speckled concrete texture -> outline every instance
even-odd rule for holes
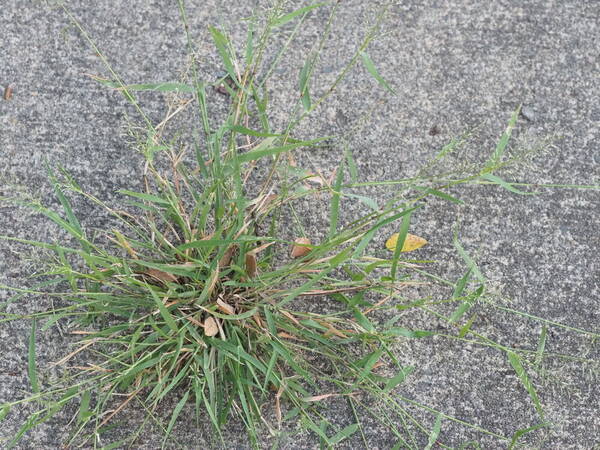
[[[524,104],[515,132],[515,142],[525,147],[555,135],[550,151],[540,154],[530,166],[506,174],[507,179],[520,182],[593,185],[600,183],[600,2],[592,0],[483,2],[471,0],[443,0],[428,2],[394,1],[384,24],[385,35],[369,47],[369,55],[398,94],[390,98],[363,68],[358,65],[325,105],[298,127],[301,137],[342,134],[358,128],[349,141],[363,182],[409,177],[455,135],[477,129],[461,157],[482,160],[491,153],[513,110]],[[547,353],[541,370],[529,372],[551,426],[528,434],[520,442],[527,448],[594,448],[600,445],[598,324],[600,320],[600,191],[593,189],[524,188],[540,192],[537,196],[519,196],[492,185],[454,189],[464,207],[433,199],[413,218],[412,230],[430,241],[417,257],[438,261],[430,270],[456,281],[466,270],[452,243],[453,226],[460,220],[459,238],[497,294],[492,303],[479,305],[474,326],[504,346],[535,351],[543,322],[548,326]],[[124,126],[126,115],[136,116],[118,93],[103,88],[85,74],[108,75],[95,54],[60,9],[38,1],[3,0],[0,10],[0,86],[13,85],[12,99],[0,101],[0,196],[27,190],[56,207],[44,170],[44,159],[63,166],[89,191],[109,202],[116,201],[116,189],[141,187],[141,158],[129,145]],[[396,393],[504,437],[541,421],[502,351],[437,337],[431,339],[402,341],[397,345],[404,362],[417,368]],[[187,65],[185,39],[176,2],[142,0],[98,2],[69,1],[72,10],[126,82],[178,80]],[[265,3],[187,0],[188,17],[201,62],[201,77],[213,81],[222,70],[208,34],[208,24],[226,27],[241,47],[246,29],[240,21]],[[333,39],[325,46],[312,88],[314,98],[329,84],[351,56],[380,6],[378,2],[343,0],[333,25]],[[328,18],[329,6],[314,11],[269,84],[274,128],[283,124],[297,96],[297,73]],[[0,402],[23,397],[28,392],[27,361],[28,322],[0,322]],[[66,237],[40,216],[0,202],[0,234],[52,242]],[[0,284],[31,287],[28,275],[39,268],[39,254],[27,256],[26,247],[0,240]],[[59,448],[67,435],[75,406],[27,434],[20,448]],[[445,419],[437,442],[453,448],[474,441],[484,448],[507,448],[509,442]],[[172,448],[209,448],[215,446],[208,425],[196,426],[191,409],[174,429]],[[63,328],[52,328],[38,337],[38,365],[43,369],[62,356],[70,337]],[[371,448],[388,449],[398,440],[375,421],[365,417],[365,436]],[[166,96],[150,93],[139,98],[152,121],[161,121],[166,111]],[[302,157],[311,166],[330,173],[341,158],[341,149]],[[47,309],[52,299],[26,296],[5,309],[12,313]],[[283,448],[316,448],[319,440],[311,433],[293,432],[279,444]],[[108,219],[83,201],[74,207],[90,230]],[[114,440],[143,421],[143,412],[130,407],[114,432]],[[0,439],[17,431],[27,411],[15,409],[0,427]],[[233,423],[226,433],[228,448],[248,448],[242,425]],[[330,414],[341,427],[354,420],[345,402],[330,401]],[[161,431],[150,427],[133,447],[160,448]],[[406,318],[407,327],[434,329],[438,324],[417,314]],[[405,408],[431,427],[436,416],[407,403]],[[363,205],[343,202],[345,221],[362,213]],[[315,209],[302,212],[317,224],[326,219],[326,213]],[[427,294],[442,300],[452,293],[442,287],[431,287]],[[216,115],[226,110],[225,98],[213,98]],[[361,449],[365,445],[357,436],[341,447]],[[380,202],[392,194],[382,189],[371,191]],[[427,445],[426,437],[411,443],[417,449]],[[177,397],[164,403],[164,412],[174,407]],[[0,288],[0,304],[12,294]],[[366,113],[371,115],[367,126],[359,126]],[[298,8],[302,2],[289,2],[288,10]],[[381,247],[386,238],[383,232],[375,243]],[[280,40],[291,30],[284,28]]]

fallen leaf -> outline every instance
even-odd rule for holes
[[[210,337],[214,336],[219,332],[219,328],[215,319],[211,316],[210,316],[205,320],[204,325],[204,333],[205,335]]]
[[[418,236],[410,234],[407,234],[401,250],[401,252],[409,252],[417,249],[427,244],[428,241]],[[395,251],[395,250],[399,235],[399,233],[394,233],[387,241],[385,245],[387,249],[391,251]]]
[[[246,272],[251,279],[255,276],[256,276],[257,270],[257,260],[255,254],[251,252],[247,252],[249,253],[246,253],[245,258]]]
[[[12,98],[13,90],[13,86],[14,85],[10,84],[4,88],[4,100],[9,100]]]
[[[221,258],[219,262],[219,266],[221,267],[225,267],[229,265],[231,261],[233,255],[237,247],[235,244],[234,244],[227,249]]]
[[[160,281],[165,283],[170,282],[176,282],[178,281],[178,277],[170,273],[165,272],[157,269],[152,269],[152,268],[145,271],[144,274],[148,275]]]
[[[219,298],[218,298],[216,302],[219,309],[226,314],[231,315],[233,315],[235,312],[233,307]]]
[[[297,238],[294,242],[296,243],[292,246],[291,253],[291,258],[297,258],[302,257],[310,253],[311,249],[304,245],[310,245],[311,243],[310,239],[303,237]]]

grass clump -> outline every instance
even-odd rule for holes
[[[106,64],[112,78],[98,81],[121,92],[138,111],[145,127],[134,134],[145,160],[144,191],[120,190],[125,208],[114,208],[82,189],[66,171],[48,168],[49,178],[63,210],[59,214],[35,200],[12,199],[48,217],[70,235],[73,245],[3,238],[44,248],[52,258],[43,283],[35,289],[14,289],[20,293],[42,293],[45,286],[56,286],[48,294],[61,299],[58,307],[33,315],[29,354],[31,396],[4,404],[1,415],[5,419],[13,408],[29,402],[35,409],[7,446],[13,446],[28,431],[75,401],[79,405],[69,443],[103,446],[102,434],[126,407],[138,406],[164,431],[163,445],[167,445],[179,417],[191,403],[199,420],[210,420],[218,438],[232,415],[242,420],[253,446],[259,447],[263,431],[274,437],[282,435],[286,422],[297,421],[317,435],[323,446],[332,446],[358,435],[368,447],[357,408],[389,427],[400,447],[415,447],[420,435],[435,443],[442,420],[451,420],[506,441],[510,439],[417,404],[437,419],[431,430],[406,410],[393,392],[414,369],[401,363],[393,348],[398,339],[426,338],[441,332],[399,327],[397,312],[413,308],[429,312],[474,341],[503,351],[527,390],[542,420],[519,435],[544,425],[542,408],[519,351],[499,345],[472,330],[467,313],[477,300],[485,297],[485,285],[475,264],[455,241],[469,266],[467,274],[455,283],[453,297],[442,303],[457,304],[449,316],[434,312],[431,298],[406,303],[399,291],[416,283],[414,276],[437,278],[401,256],[402,244],[409,237],[410,219],[429,195],[459,203],[447,190],[452,186],[473,182],[493,183],[513,191],[521,191],[493,173],[519,159],[506,153],[517,110],[489,159],[476,167],[454,172],[434,169],[462,142],[457,139],[444,148],[416,177],[395,181],[397,192],[384,206],[350,191],[365,185],[346,180],[356,170],[350,152],[346,148],[333,177],[326,181],[296,167],[289,155],[293,150],[327,148],[340,143],[328,137],[304,139],[295,136],[295,128],[331,94],[354,65],[360,62],[386,90],[393,92],[366,51],[370,42],[378,37],[384,9],[347,65],[321,97],[311,99],[311,78],[329,31],[328,27],[299,74],[298,100],[286,126],[279,130],[271,129],[266,83],[306,16],[320,4],[289,12],[276,5],[266,16],[261,33],[255,33],[255,22],[250,19],[243,59],[238,59],[232,41],[222,29],[209,28],[226,74],[212,84],[200,80],[189,35],[190,81],[125,85],[78,23],[74,22]],[[185,105],[196,104],[202,138],[189,159],[189,149],[163,137],[172,114],[157,126],[148,119],[136,101],[137,92],[149,90],[191,96]],[[70,331],[81,339],[55,366],[70,366],[59,383],[47,387],[37,379],[35,336],[42,321],[45,329],[68,318],[78,325]],[[328,229],[319,236],[306,235],[294,203],[317,195],[329,198]],[[119,225],[93,234],[82,226],[70,202],[75,194],[103,208]],[[347,399],[356,421],[331,432],[319,402],[331,397]],[[389,258],[369,257],[370,244],[378,232],[395,225],[398,239]],[[371,205],[373,211],[349,223],[340,224],[340,202],[346,195]],[[270,65],[262,61],[272,32],[285,24],[294,25],[290,38]],[[230,111],[219,126],[215,126],[206,94],[214,87],[231,98]],[[169,396],[179,399],[167,418],[158,418],[159,405]],[[137,430],[113,446],[134,445],[147,424],[145,420]],[[361,392],[375,397],[387,412],[383,414],[362,399]],[[180,2],[181,18],[188,33],[184,4]],[[377,369],[384,365],[390,375],[381,375]],[[480,282],[470,290],[471,277]],[[338,5],[332,5],[329,25]],[[3,312],[4,320],[16,319]]]

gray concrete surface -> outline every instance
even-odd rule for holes
[[[559,134],[551,151],[537,158],[533,167],[507,175],[509,179],[539,183],[591,184],[600,182],[600,3],[594,0],[481,2],[472,0],[448,0],[423,3],[397,1],[386,22],[386,36],[368,48],[372,58],[398,94],[384,103],[376,103],[387,97],[363,68],[356,68],[328,103],[301,126],[300,132],[308,136],[345,132],[375,104],[371,122],[350,141],[363,181],[408,177],[454,135],[479,127],[465,154],[480,159],[491,152],[512,111],[521,103],[525,106],[516,128],[516,141],[524,144]],[[15,183],[55,205],[43,168],[44,158],[63,165],[90,191],[112,202],[119,187],[140,187],[140,160],[122,135],[124,115],[131,112],[120,96],[99,86],[83,74],[106,74],[95,55],[61,11],[41,2],[3,1],[0,10],[0,84],[15,83],[11,101],[0,100],[0,191],[9,196]],[[599,233],[600,193],[596,190],[538,188],[540,196],[518,196],[490,185],[455,190],[466,202],[464,207],[433,201],[414,218],[413,229],[431,242],[418,256],[439,261],[433,271],[456,280],[466,269],[452,246],[452,225],[461,219],[460,238],[501,298],[496,303],[556,322],[598,333],[600,289]],[[503,354],[488,348],[438,338],[398,344],[406,363],[418,368],[398,394],[505,436],[539,421],[528,397]],[[127,82],[177,80],[186,64],[186,52],[176,2],[141,0],[122,2],[103,0],[95,2],[70,1],[73,11]],[[529,434],[522,441],[526,448],[596,448],[600,444],[598,342],[588,336],[550,325],[547,351],[575,358],[548,358],[541,374],[529,371],[552,427]],[[223,24],[242,42],[244,31],[238,22],[257,6],[254,2],[188,1],[190,22],[203,62],[201,76],[211,80],[221,71],[206,26]],[[322,89],[350,56],[377,6],[374,2],[342,1],[333,32],[335,39],[325,47],[314,90]],[[26,349],[30,323],[0,323],[0,402],[22,397],[28,389]],[[273,123],[282,123],[295,94],[297,75],[305,54],[321,31],[327,17],[325,9],[313,13],[272,83]],[[504,345],[535,350],[541,323],[482,306],[475,326]],[[0,204],[0,233],[49,241],[62,239],[59,231],[38,215]],[[38,262],[23,257],[24,248],[0,240],[0,283],[21,286]],[[58,448],[66,436],[73,409],[27,434],[21,448]],[[473,440],[485,448],[507,448],[507,443],[444,419],[438,441],[453,448]],[[197,427],[187,413],[175,429],[173,447],[211,448],[208,425]],[[61,356],[69,337],[54,328],[39,337],[38,365],[43,368]],[[392,435],[367,418],[366,436],[372,448],[388,449],[396,443]],[[161,120],[166,109],[163,95],[143,95],[144,107],[153,120]],[[283,448],[314,448],[319,444],[314,435],[300,432],[281,442]],[[113,434],[114,440],[140,422],[144,412],[131,408]],[[26,298],[8,309],[13,312],[48,308],[49,298]],[[248,442],[238,423],[226,431],[228,448],[246,448]],[[75,204],[87,227],[99,225],[105,219],[83,202]],[[25,410],[15,410],[0,427],[1,438],[16,430],[24,418]],[[330,172],[340,157],[337,153],[310,155],[314,166]],[[156,449],[161,441],[159,430],[149,429],[134,447]],[[344,403],[331,402],[331,416],[342,426],[352,420]],[[431,425],[435,417],[408,405],[407,409]],[[345,218],[357,215],[361,207],[347,202]],[[414,316],[414,327],[436,327]],[[215,98],[216,112],[225,111],[225,100]],[[430,293],[441,299],[449,293],[440,287]],[[361,448],[361,440],[351,440],[342,447]],[[0,303],[10,294],[0,289]],[[378,191],[379,200],[390,194]],[[431,136],[433,125],[441,132]]]

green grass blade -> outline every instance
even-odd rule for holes
[[[6,418],[9,413],[11,409],[11,405],[7,403],[8,404],[3,405],[3,406],[0,410],[0,422]]]
[[[179,332],[179,329],[171,314],[154,290],[150,285],[146,284],[147,289],[149,290],[158,308],[161,315],[171,330],[176,334]]]
[[[228,40],[224,34],[219,30],[215,27],[209,26],[209,30],[215,44],[217,48],[219,54],[223,62],[225,69],[233,81],[238,82],[234,67],[228,48],[229,44]]]
[[[548,423],[541,423],[536,425],[522,429],[517,430],[514,434],[509,445],[508,450],[513,450],[516,446],[519,440],[522,436],[526,434],[537,430],[545,427],[549,427],[551,425]]]
[[[182,398],[177,404],[173,411],[170,421],[168,425],[162,445],[163,449],[180,413],[187,402],[191,390],[187,390]]]
[[[344,197],[354,198],[356,199],[370,208],[375,212],[379,212],[379,206],[375,200],[369,197],[368,197],[361,195],[356,194],[344,193]]]
[[[303,106],[306,111],[310,110],[311,106],[311,101],[309,91],[309,83],[311,72],[312,58],[308,57],[303,67],[300,72],[299,77],[299,86],[300,94]]]
[[[359,243],[356,247],[352,257],[355,258],[359,258],[364,250],[368,245],[373,238],[377,230],[386,225],[393,222],[401,217],[405,216],[407,214],[413,214],[411,213],[420,207],[414,207],[400,212],[380,221],[373,226],[365,233],[363,237]]]
[[[379,73],[376,68],[373,62],[367,53],[361,50],[360,55],[364,65],[368,72],[376,79],[379,84],[391,93],[395,95],[396,93],[383,78]]]
[[[81,399],[80,406],[77,417],[78,423],[82,423],[88,420],[92,417],[94,413],[90,412],[89,408],[91,397],[91,391],[85,391],[82,395]]]
[[[305,417],[303,421],[304,425],[311,430],[320,437],[323,442],[323,443],[329,447],[331,447],[331,443],[330,443],[329,439],[324,431],[308,417]]]
[[[481,178],[496,184],[513,193],[521,195],[535,195],[539,192],[528,192],[515,188],[512,184],[507,182],[499,177],[490,173],[482,174]]]
[[[346,439],[356,432],[360,428],[358,423],[353,424],[349,425],[344,428],[333,436],[329,438],[329,442],[331,445],[335,445]]]
[[[240,125],[234,125],[230,127],[231,130],[244,135],[259,137],[280,137],[283,135],[279,134],[276,134],[263,132],[259,132],[245,127]]]
[[[434,425],[428,438],[428,443],[424,450],[431,450],[436,442],[437,439],[441,430],[441,421],[442,417],[441,414],[438,414],[435,421]]]
[[[515,127],[520,111],[521,107],[519,106],[513,113],[506,129],[499,140],[494,152],[490,158],[489,162],[485,165],[488,169],[494,167],[500,163],[504,154],[512,133],[514,127]]]
[[[248,310],[242,313],[238,314],[223,314],[216,311],[211,311],[211,315],[220,318],[224,320],[229,320],[234,321],[247,319],[251,317],[258,311],[258,307],[253,308]]]
[[[530,380],[526,371],[523,366],[519,357],[516,353],[512,351],[507,352],[508,359],[511,365],[512,366],[521,382],[527,391],[533,403],[535,408],[539,415],[542,420],[544,420],[544,413],[536,391],[533,385]]]
[[[396,280],[396,276],[399,258],[410,226],[411,212],[409,212],[402,217],[402,222],[400,227],[398,239],[395,247],[392,262],[390,274],[392,280]]]
[[[333,193],[331,201],[330,214],[330,221],[329,238],[331,238],[336,234],[337,230],[339,215],[340,199],[345,166],[343,159],[337,169],[337,174],[333,189]]]
[[[384,392],[388,393],[392,390],[398,385],[402,383],[415,369],[413,366],[407,366],[401,370],[398,374],[391,378],[387,381],[384,387]]]
[[[409,338],[422,338],[432,336],[436,334],[435,332],[424,330],[411,330],[401,327],[393,327],[385,332],[386,335],[393,336],[401,336]]]
[[[453,298],[457,298],[461,297],[464,290],[466,286],[472,272],[472,268],[469,268],[468,270],[462,278],[457,281],[452,297]]]
[[[475,314],[469,318],[465,324],[460,328],[458,336],[459,338],[463,338],[467,335],[471,328],[471,327],[477,317],[477,315]]]
[[[26,433],[36,425],[38,419],[42,413],[41,411],[37,411],[30,415],[26,421],[22,425],[17,432],[13,437],[6,447],[7,449],[11,449],[15,446],[25,433]]]
[[[423,191],[428,194],[433,195],[440,198],[451,202],[456,204],[463,205],[464,203],[463,201],[455,197],[441,191],[435,189],[419,186],[415,186],[415,188]]]
[[[456,229],[453,238],[453,243],[459,254],[462,257],[470,271],[481,283],[485,283],[485,277],[483,276],[475,262],[464,249],[460,242],[458,238],[458,233]]]
[[[480,285],[476,290],[464,298],[464,299],[454,312],[450,318],[450,322],[453,323],[457,321],[467,312],[468,312],[478,298],[483,294],[484,290],[484,286]],[[453,297],[454,298],[460,298],[458,297]]]
[[[48,164],[46,168],[52,185],[54,189],[56,195],[60,202],[62,206],[68,221],[79,233],[83,235],[83,232],[79,221],[75,215],[73,211],[69,201],[64,194],[53,171]]]
[[[194,93],[194,87],[187,84],[174,82],[147,83],[124,85],[123,87],[120,83],[98,78],[99,77],[93,77],[94,80],[105,86],[118,89],[132,91],[145,91],[168,92],[177,92]]]
[[[255,149],[245,153],[240,154],[238,157],[240,163],[248,162],[260,159],[267,156],[272,156],[284,152],[296,149],[300,147],[310,147],[329,138],[328,137],[324,137],[308,141],[303,141],[296,143],[273,147],[269,145],[262,146],[260,145]]]
[[[100,448],[100,450],[112,450],[120,448],[125,448],[125,444],[131,439],[128,436],[127,438],[107,444],[107,445]]]
[[[29,340],[28,357],[28,373],[33,393],[39,393],[40,391],[38,380],[36,365],[36,332],[37,320],[34,318],[32,322],[32,327]]]
[[[164,206],[168,206],[172,204],[169,201],[161,197],[149,194],[135,192],[127,190],[122,189],[117,191],[118,193],[150,202],[151,203],[155,203]]]
[[[349,145],[345,145],[344,153],[347,161],[349,173],[350,173],[350,178],[353,183],[356,183],[358,180],[358,169],[356,163]]]
[[[303,7],[282,16],[273,21],[272,24],[273,27],[279,27],[289,22],[300,15],[304,14],[308,12],[313,9],[326,5],[328,3],[322,2],[324,3],[319,3]]]

